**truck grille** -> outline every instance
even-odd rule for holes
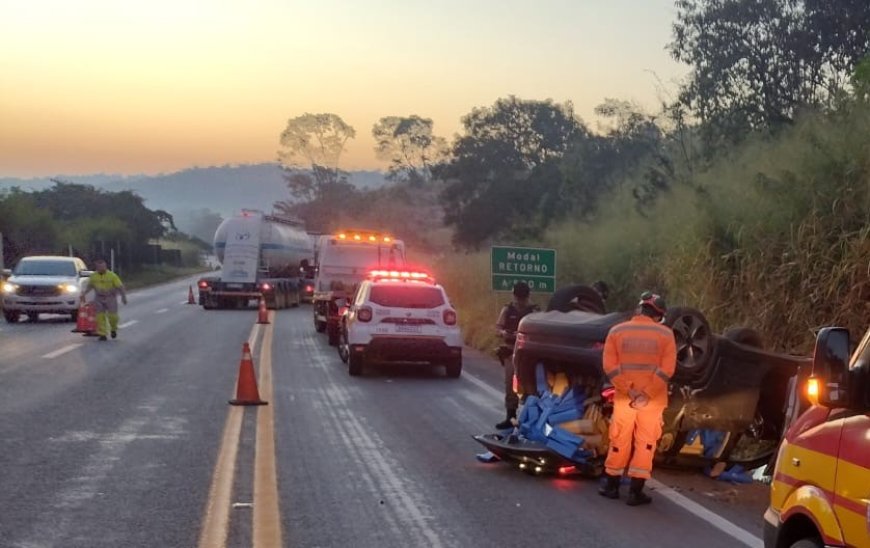
[[[62,293],[59,287],[54,285],[21,285],[18,290],[17,294],[23,296],[41,297],[54,296],[58,296]]]

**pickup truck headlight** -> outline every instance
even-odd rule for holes
[[[65,284],[61,284],[58,286],[61,291],[67,294],[74,294],[79,292],[79,287],[74,284],[67,283]]]
[[[19,286],[16,284],[9,282],[2,282],[2,292],[5,294],[14,294],[17,290]]]

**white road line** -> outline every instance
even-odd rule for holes
[[[473,375],[469,374],[467,371],[463,371],[461,378],[467,380],[471,382],[488,393],[499,399],[504,399],[504,393],[492,387],[482,380]]]
[[[167,312],[170,310],[167,308],[163,308],[156,311],[155,314],[162,314]]]
[[[46,359],[52,359],[71,351],[83,345],[80,343],[75,343],[77,344],[72,344],[64,347],[53,352],[41,356]]]
[[[646,483],[651,487],[655,489],[657,493],[696,516],[748,546],[755,548],[763,548],[764,544],[762,539],[756,536],[697,503],[655,480],[651,479]]]
[[[138,320],[131,320],[129,321],[119,325],[118,328],[120,329],[124,329],[130,327],[135,324],[138,323]]]

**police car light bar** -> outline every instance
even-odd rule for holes
[[[424,272],[414,271],[379,270],[373,270],[369,272],[369,277],[375,279],[409,280],[414,281],[435,281],[430,274]]]
[[[356,232],[350,233],[345,231],[343,232],[339,232],[335,237],[340,240],[364,243],[370,242],[375,243],[382,241],[385,243],[390,243],[394,240],[389,236],[381,236],[375,233],[361,232]]]

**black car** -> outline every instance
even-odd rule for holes
[[[663,322],[674,330],[678,354],[677,368],[669,387],[669,405],[665,412],[663,434],[658,447],[657,463],[687,466],[703,466],[717,460],[752,468],[768,463],[774,455],[786,425],[809,403],[800,399],[795,388],[798,378],[809,374],[811,359],[764,351],[759,333],[747,328],[734,328],[719,336],[713,332],[703,314],[694,308],[674,307],[668,310]],[[603,343],[611,327],[630,318],[634,311],[605,313],[603,303],[594,290],[585,286],[573,286],[555,292],[546,312],[529,314],[520,322],[514,354],[520,391],[526,395],[535,395],[547,390],[541,381],[541,368],[549,374],[563,373],[575,392],[586,394],[586,401],[600,406],[607,417],[607,385],[602,366]],[[504,460],[530,465],[537,471],[554,471],[560,467],[580,465],[590,472],[598,472],[605,451],[584,452],[581,456],[569,457],[555,453],[539,441],[535,442],[516,434],[499,433],[474,437],[481,443]],[[699,433],[711,446],[699,447]]]

